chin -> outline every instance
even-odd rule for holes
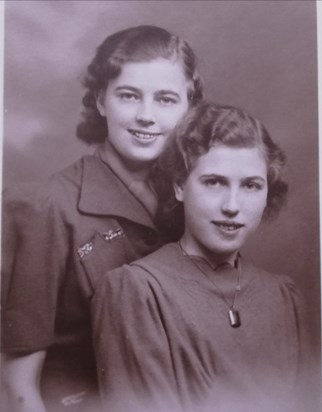
[[[160,153],[143,153],[145,152],[141,153],[133,154],[133,161],[142,162],[152,162],[156,160],[158,158],[159,154]]]
[[[240,248],[239,247],[237,248],[231,248],[227,249],[223,248],[222,249],[218,248],[213,248],[210,252],[219,257],[221,256],[224,257],[232,255],[238,252]]]

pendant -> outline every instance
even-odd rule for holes
[[[241,326],[240,316],[239,315],[239,311],[234,309],[230,309],[228,312],[230,324],[232,328],[233,327],[236,328]]]

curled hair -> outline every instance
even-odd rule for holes
[[[82,114],[83,120],[77,127],[77,137],[88,144],[104,142],[108,134],[108,128],[106,122],[106,118],[101,116],[96,106],[96,100],[99,93],[106,90],[110,79],[114,79],[120,75],[123,65],[128,62],[147,62],[160,57],[170,60],[177,60],[181,62],[185,76],[188,82],[188,99],[190,106],[195,106],[202,98],[203,90],[202,83],[197,68],[196,57],[188,43],[178,37],[161,28],[154,26],[145,25],[131,28],[117,32],[107,37],[97,49],[95,57],[87,68],[87,73],[83,81],[86,91],[82,101],[84,108]]]
[[[189,175],[199,157],[207,153],[212,146],[221,145],[242,148],[249,148],[258,147],[263,154],[267,164],[267,178],[268,186],[267,203],[264,213],[264,217],[271,217],[277,214],[286,200],[288,185],[285,179],[285,156],[282,151],[273,141],[263,125],[244,111],[230,106],[222,106],[205,102],[202,102],[196,107],[189,110],[173,131],[157,163],[153,178],[159,201],[159,207],[157,222],[170,240],[176,240],[183,234],[184,222],[183,203],[176,200],[172,183],[183,184]]]

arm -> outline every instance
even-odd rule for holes
[[[44,349],[52,344],[57,302],[57,295],[62,279],[66,265],[67,241],[63,226],[54,199],[41,191],[32,187],[27,189],[14,188],[14,190],[4,192],[3,199],[2,234],[2,256],[1,268],[2,286],[1,290],[2,320],[1,327],[2,351],[6,353],[26,354],[31,353]]]
[[[291,324],[295,325],[295,330],[292,335],[292,344],[289,348],[296,348],[296,352],[294,365],[295,373],[294,385],[292,388],[292,396],[294,400],[294,410],[314,410],[319,403],[320,386],[319,384],[320,370],[319,354],[314,355],[311,337],[308,332],[307,325],[310,323],[307,315],[307,305],[302,294],[293,282],[286,278],[285,285],[286,290],[285,295],[287,299],[288,314],[287,318],[292,320]]]
[[[92,314],[93,340],[96,356],[100,388],[105,410],[140,412],[170,411],[175,412],[180,410],[176,392],[177,384],[172,359],[169,341],[162,317],[162,305],[159,300],[160,291],[159,286],[150,275],[138,267],[124,266],[107,274],[97,288],[92,301]]]
[[[40,395],[39,387],[41,372],[45,356],[45,351],[40,351],[28,355],[18,356],[14,356],[6,354],[2,354],[1,358],[2,382],[2,390],[4,403],[6,407],[5,410],[15,412],[45,412],[45,408]]]
[[[15,407],[24,407],[31,411],[38,411],[35,407],[28,406],[32,403],[41,405],[39,411],[44,410],[39,395],[39,378],[42,364],[45,356],[43,350],[53,344],[57,293],[59,286],[60,278],[64,268],[66,251],[62,242],[58,244],[56,239],[65,239],[57,214],[48,200],[42,198],[33,190],[24,191],[20,188],[15,191],[4,192],[3,202],[1,281],[2,279],[1,298],[1,347],[3,354],[3,390],[11,402],[15,403]],[[19,396],[29,400],[20,404],[17,400]],[[6,410],[15,412],[15,408]]]

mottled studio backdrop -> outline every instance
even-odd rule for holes
[[[302,289],[309,305],[309,326],[317,348],[319,348],[320,322],[318,181],[317,90],[316,6],[314,1],[223,1],[7,1],[5,5],[5,47],[4,186],[41,177],[67,165],[89,150],[75,139],[75,127],[79,119],[82,93],[80,83],[84,69],[94,55],[94,48],[108,35],[117,30],[140,24],[156,24],[175,32],[187,40],[199,56],[201,71],[205,81],[208,98],[218,102],[236,105],[246,109],[261,120],[288,154],[289,174],[291,186],[288,207],[270,227],[263,226],[261,232],[247,249],[246,254],[253,253],[255,262],[271,270],[287,273],[296,280]]]

